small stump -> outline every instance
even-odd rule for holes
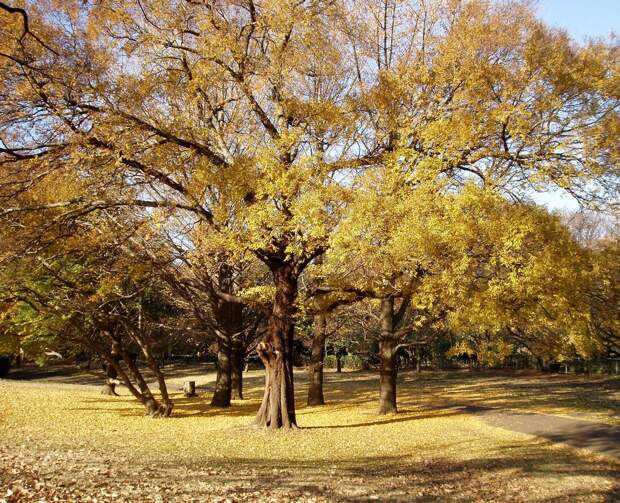
[[[101,390],[101,394],[105,395],[114,396],[119,396],[115,389],[117,385],[119,383],[117,380],[113,379],[107,379],[107,380],[102,389]]]
[[[183,387],[184,396],[190,398],[190,397],[194,397],[196,396],[195,385],[195,381],[186,381],[188,382],[184,382]]]

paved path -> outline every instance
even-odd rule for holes
[[[606,424],[558,416],[534,413],[520,413],[470,405],[454,407],[481,417],[487,423],[491,425],[544,438],[556,442],[564,443],[575,447],[588,449],[615,457],[620,459],[620,427]]]

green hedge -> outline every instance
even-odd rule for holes
[[[364,360],[360,356],[353,354],[349,354],[345,355],[341,358],[342,367],[347,369],[354,370],[364,369]],[[324,368],[336,369],[336,355],[326,355],[324,362]]]

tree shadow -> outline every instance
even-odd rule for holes
[[[563,501],[619,501],[620,487],[610,484],[597,486],[591,482],[603,478],[617,480],[620,475],[620,467],[601,460],[588,460],[571,453],[550,453],[545,443],[534,441],[521,444],[510,444],[495,450],[492,456],[456,461],[439,456],[431,459],[415,460],[401,456],[368,456],[357,458],[317,461],[274,459],[209,458],[203,462],[213,470],[208,483],[226,487],[230,496],[244,500],[264,491],[277,499],[299,501],[306,501],[312,498],[324,498],[330,501],[347,503],[379,501],[393,503],[443,501],[533,501],[549,503]],[[537,492],[530,498],[527,492],[531,481],[538,481]],[[456,442],[448,447],[466,448],[468,442]],[[194,466],[180,467],[190,478]],[[589,483],[582,482],[587,476],[592,478]]]

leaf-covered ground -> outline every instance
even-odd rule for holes
[[[580,415],[612,421],[618,381],[613,379],[540,378],[468,373],[403,374],[399,388],[400,414],[392,416],[376,417],[376,377],[371,373],[327,374],[327,407],[304,407],[305,379],[301,372],[297,377],[299,431],[273,434],[251,426],[261,392],[262,373],[254,370],[246,378],[247,400],[235,402],[229,411],[209,408],[207,394],[194,399],[177,398],[174,417],[164,420],[145,419],[142,409],[121,388],[121,398],[102,397],[95,385],[63,384],[62,380],[0,381],[0,497],[10,501],[181,501],[528,501],[613,501],[620,498],[620,464],[617,460],[491,426],[476,416],[454,408],[443,408],[448,403],[472,403]],[[193,369],[191,373],[202,391],[210,386],[212,375],[201,375]],[[180,375],[170,381],[174,391],[185,378]],[[69,382],[97,382],[85,376],[82,380],[72,377]]]

